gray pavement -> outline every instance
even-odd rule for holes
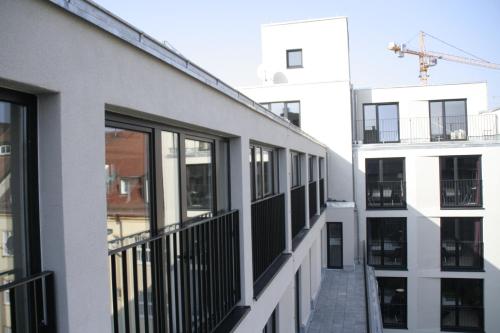
[[[363,266],[358,264],[354,269],[346,270],[325,270],[324,275],[324,280],[321,287],[315,308],[311,316],[311,320],[305,332],[310,333],[367,333],[366,322],[365,297]]]

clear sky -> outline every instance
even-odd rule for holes
[[[96,2],[160,41],[167,41],[185,56],[221,79],[236,87],[258,84],[257,67],[260,62],[260,25],[265,23],[336,16],[347,16],[349,20],[351,68],[351,78],[355,88],[419,84],[418,73],[418,58],[413,55],[400,59],[385,48],[390,41],[406,42],[422,30],[491,62],[500,63],[500,0],[421,0],[417,1],[347,0],[266,0],[238,1],[232,0],[188,1],[154,0],[96,0]],[[500,107],[500,71],[440,60],[437,66],[430,69],[430,84],[487,81],[489,85],[489,107]],[[429,39],[426,49],[461,55],[465,55]],[[418,38],[414,38],[409,46],[418,47]]]

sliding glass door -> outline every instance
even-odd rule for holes
[[[327,268],[343,268],[343,246],[342,223],[340,222],[329,222],[325,225],[327,225]]]

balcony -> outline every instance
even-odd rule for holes
[[[444,117],[421,117],[385,119],[379,119],[377,125],[373,123],[368,124],[361,120],[356,121],[354,144],[378,144],[395,143],[412,144],[447,141],[488,141],[500,139],[497,116],[494,114],[480,114],[474,115],[454,117],[450,116]]]
[[[372,266],[378,269],[402,269],[406,267],[406,242],[385,240],[383,242],[379,241],[368,241],[368,265]]]
[[[282,193],[252,203],[252,247],[253,269],[254,293],[256,297],[270,280],[265,277],[273,274],[266,274],[277,261],[278,258],[282,255],[286,248],[285,241],[285,195]]]
[[[441,180],[441,208],[469,208],[482,207],[482,180],[478,179],[463,179],[459,180]]]
[[[295,187],[291,191],[291,208],[292,230],[292,238],[294,238],[306,227],[305,220],[306,216],[305,205],[305,185]]]
[[[309,183],[309,217],[311,218],[317,215],[317,183],[318,182],[314,181]]]
[[[197,331],[212,332],[233,314],[239,312],[240,290],[239,219],[239,211],[230,211],[213,217],[184,224],[171,225],[168,230],[161,234],[118,249],[109,251],[109,259],[111,275],[112,307],[112,324],[114,332],[185,332]]]
[[[54,284],[54,274],[51,272],[44,272],[4,284],[0,286],[0,292],[3,297],[2,325],[6,332],[14,332],[51,333],[56,332],[56,326]],[[11,270],[6,273],[12,273]]]
[[[405,195],[406,191],[405,186],[405,181],[400,180],[398,181],[367,181],[366,188],[366,198],[367,208],[372,209],[391,209],[406,208],[406,202]]]
[[[483,243],[476,241],[460,241],[450,240],[450,241],[441,241],[441,264],[442,270],[457,270],[461,271],[464,270],[481,271],[483,268]]]

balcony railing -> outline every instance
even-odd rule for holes
[[[383,324],[385,328],[406,328],[407,318],[407,308],[406,304],[383,304],[381,311],[382,315]]]
[[[368,241],[368,264],[375,267],[380,268],[406,268],[406,242],[385,240],[383,242],[379,241]]]
[[[479,141],[496,140],[500,139],[497,116],[494,114],[481,114],[477,115],[437,117],[421,117],[385,119],[379,119],[377,124],[372,121],[365,122],[361,119],[356,122],[356,126],[354,143],[359,144],[382,143],[424,143],[440,141],[461,141],[465,140],[474,141]]]
[[[441,265],[443,270],[483,270],[483,243],[474,241],[458,241],[453,240],[449,241],[441,241]]]
[[[3,304],[2,319],[2,326],[6,331],[13,332],[48,333],[56,332],[55,300],[54,295],[54,274],[51,272],[45,272],[28,277],[20,279],[0,286],[0,292],[2,295]]]
[[[406,195],[405,181],[399,180],[401,181],[367,181],[366,188],[367,208],[406,208]]]
[[[317,214],[317,183],[318,182],[314,181],[309,183],[309,196],[308,200],[309,204],[309,217],[311,218]]]
[[[321,178],[319,181],[320,200],[320,207],[322,208],[326,206],[325,195],[325,183],[324,178]]]
[[[305,205],[305,186],[304,185],[293,188],[291,191],[291,208],[292,230],[292,239],[299,234],[299,232],[305,228],[305,220],[306,216]]]
[[[366,243],[367,242],[363,241],[363,256],[364,278],[365,297],[366,309],[367,329],[367,333],[383,333],[383,327],[381,311],[380,305],[378,285],[373,267],[368,265],[366,259]]]
[[[479,332],[483,332],[484,315],[484,311],[483,307],[477,306],[455,306],[443,305],[441,309],[441,325],[443,330],[464,331]]]
[[[195,331],[212,332],[235,308],[240,299],[239,211],[230,211],[213,217],[183,225],[178,224],[171,226],[170,230],[158,235],[121,248],[109,251],[109,258],[111,274],[112,308],[112,324],[114,333],[125,332],[190,332]]]
[[[482,207],[482,181],[479,179],[462,179],[460,180],[441,180],[441,207],[446,208],[459,208],[478,207]]]
[[[275,260],[282,254],[285,249],[285,195],[282,193],[252,203],[252,243],[253,265],[253,277],[255,283]]]

